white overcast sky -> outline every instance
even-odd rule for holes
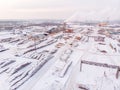
[[[115,13],[111,15],[114,15],[115,19],[119,19],[120,13],[120,0],[0,0],[0,19],[64,19],[68,18],[74,14],[74,13],[79,12],[80,12],[80,15],[88,14],[85,12],[89,12],[94,14],[94,15],[100,12],[107,12],[107,14],[113,13]],[[100,14],[97,16],[102,15],[107,15],[105,14]]]

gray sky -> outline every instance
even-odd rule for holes
[[[111,14],[111,15],[110,18],[115,19],[119,19],[120,13],[120,0],[0,0],[0,19],[68,19],[73,15],[77,12],[79,12],[78,16],[82,16],[86,15],[92,16],[88,18],[90,18],[94,15],[96,14],[97,15],[103,17],[106,15]],[[111,17],[113,14],[114,18],[112,17]],[[84,17],[80,17],[82,18]]]

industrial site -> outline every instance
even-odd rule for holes
[[[120,23],[116,23],[100,22],[93,23],[71,22],[64,22],[59,20],[57,21],[1,21],[0,24],[0,90],[120,90]]]

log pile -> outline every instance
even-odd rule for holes
[[[0,60],[0,74],[6,73],[9,76],[7,81],[8,81],[10,89],[11,90],[15,90],[17,89],[22,85],[29,79],[37,73],[49,60],[53,58],[53,55],[50,54],[48,55],[44,58],[40,58],[42,59],[33,62],[31,61],[24,61],[18,62],[15,60],[8,59],[2,60]]]

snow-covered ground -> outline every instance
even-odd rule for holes
[[[117,70],[119,70],[120,62],[120,38],[113,34],[109,34],[109,33],[106,29],[110,26],[106,27],[91,26],[83,25],[72,25],[71,23],[71,28],[73,29],[73,33],[67,33],[61,32],[50,34],[46,36],[40,36],[39,31],[35,32],[35,30],[30,30],[30,33],[27,33],[27,35],[22,34],[13,34],[12,32],[8,32],[4,31],[0,32],[0,90],[120,90],[120,76],[118,72],[118,78],[116,78]],[[103,66],[86,64],[84,63],[81,64],[82,61],[92,62],[102,64],[106,64]],[[103,67],[107,65],[112,65],[116,67],[118,68],[111,68]],[[106,30],[102,34],[98,33],[100,29]],[[40,28],[41,31],[44,28]],[[26,30],[22,31],[26,33]],[[37,28],[39,29],[38,25]],[[81,71],[80,69],[81,66]]]

